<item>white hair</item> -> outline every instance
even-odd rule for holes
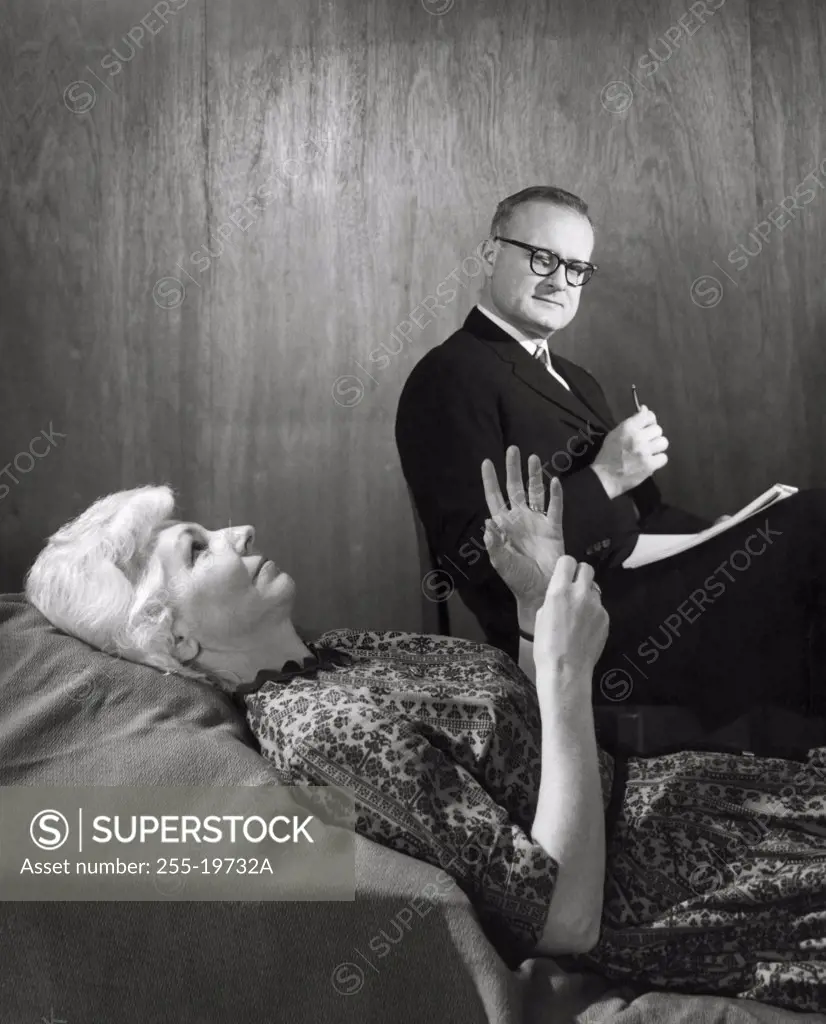
[[[207,673],[183,666],[174,653],[174,598],[160,561],[151,557],[159,527],[172,516],[176,500],[170,487],[165,485],[134,488],[102,497],[52,535],[27,574],[25,582],[26,597],[54,626],[109,654],[190,677],[209,680]]]

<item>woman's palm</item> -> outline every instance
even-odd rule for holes
[[[529,476],[527,499],[523,484],[519,449],[512,445],[506,453],[507,489],[511,508],[503,499],[492,462],[485,460],[482,467],[483,484],[491,518],[486,525],[485,542],[492,564],[518,601],[536,605],[542,604],[556,563],[564,553],[562,522],[562,488],[556,477],[551,480],[550,499],[546,511],[541,463],[537,455],[531,455],[528,462]]]

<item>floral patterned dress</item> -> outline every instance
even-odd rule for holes
[[[512,660],[495,648],[458,639],[405,633],[338,631],[326,633],[315,646],[347,652],[351,664],[333,665],[265,685],[246,698],[249,725],[286,784],[336,785],[355,793],[358,831],[370,839],[445,869],[468,894],[491,941],[511,967],[533,953],[550,907],[559,865],[530,836],[540,777],[540,717],[534,687]],[[599,943],[590,953],[563,959],[613,979],[684,992],[737,995],[801,1011],[826,1011],[826,748],[816,748],[804,762],[741,755],[689,752],[619,761],[599,751],[607,836],[607,862],[602,925]]]

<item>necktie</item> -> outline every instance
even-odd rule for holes
[[[538,346],[534,358],[544,366],[546,370],[550,370],[550,362],[548,353],[544,346]]]
[[[538,346],[534,354],[536,361],[543,365],[548,372],[568,391],[572,390],[570,386],[558,372],[551,366],[549,354],[544,346]]]

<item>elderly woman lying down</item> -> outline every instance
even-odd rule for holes
[[[563,554],[561,486],[553,480],[546,512],[540,460],[530,457],[527,500],[515,449],[507,455],[507,508],[490,462],[481,469],[490,512],[484,540],[492,563],[516,597],[523,636],[518,666],[497,649],[458,639],[404,633],[336,630],[305,644],[290,621],[296,585],[288,575],[254,552],[252,527],[213,530],[172,519],[173,497],[168,487],[147,487],[105,496],[52,536],[27,576],[27,597],[55,625],[105,651],[223,687],[243,708],[264,753],[287,783],[334,784],[355,793],[358,831],[373,840],[444,868],[468,894],[491,940],[511,966],[532,953],[572,956],[575,964],[615,978],[697,993],[735,994],[803,1011],[826,1011],[826,748],[813,749],[805,762],[695,751],[617,763],[596,745],[590,679],[607,637],[608,621],[591,568]]]

